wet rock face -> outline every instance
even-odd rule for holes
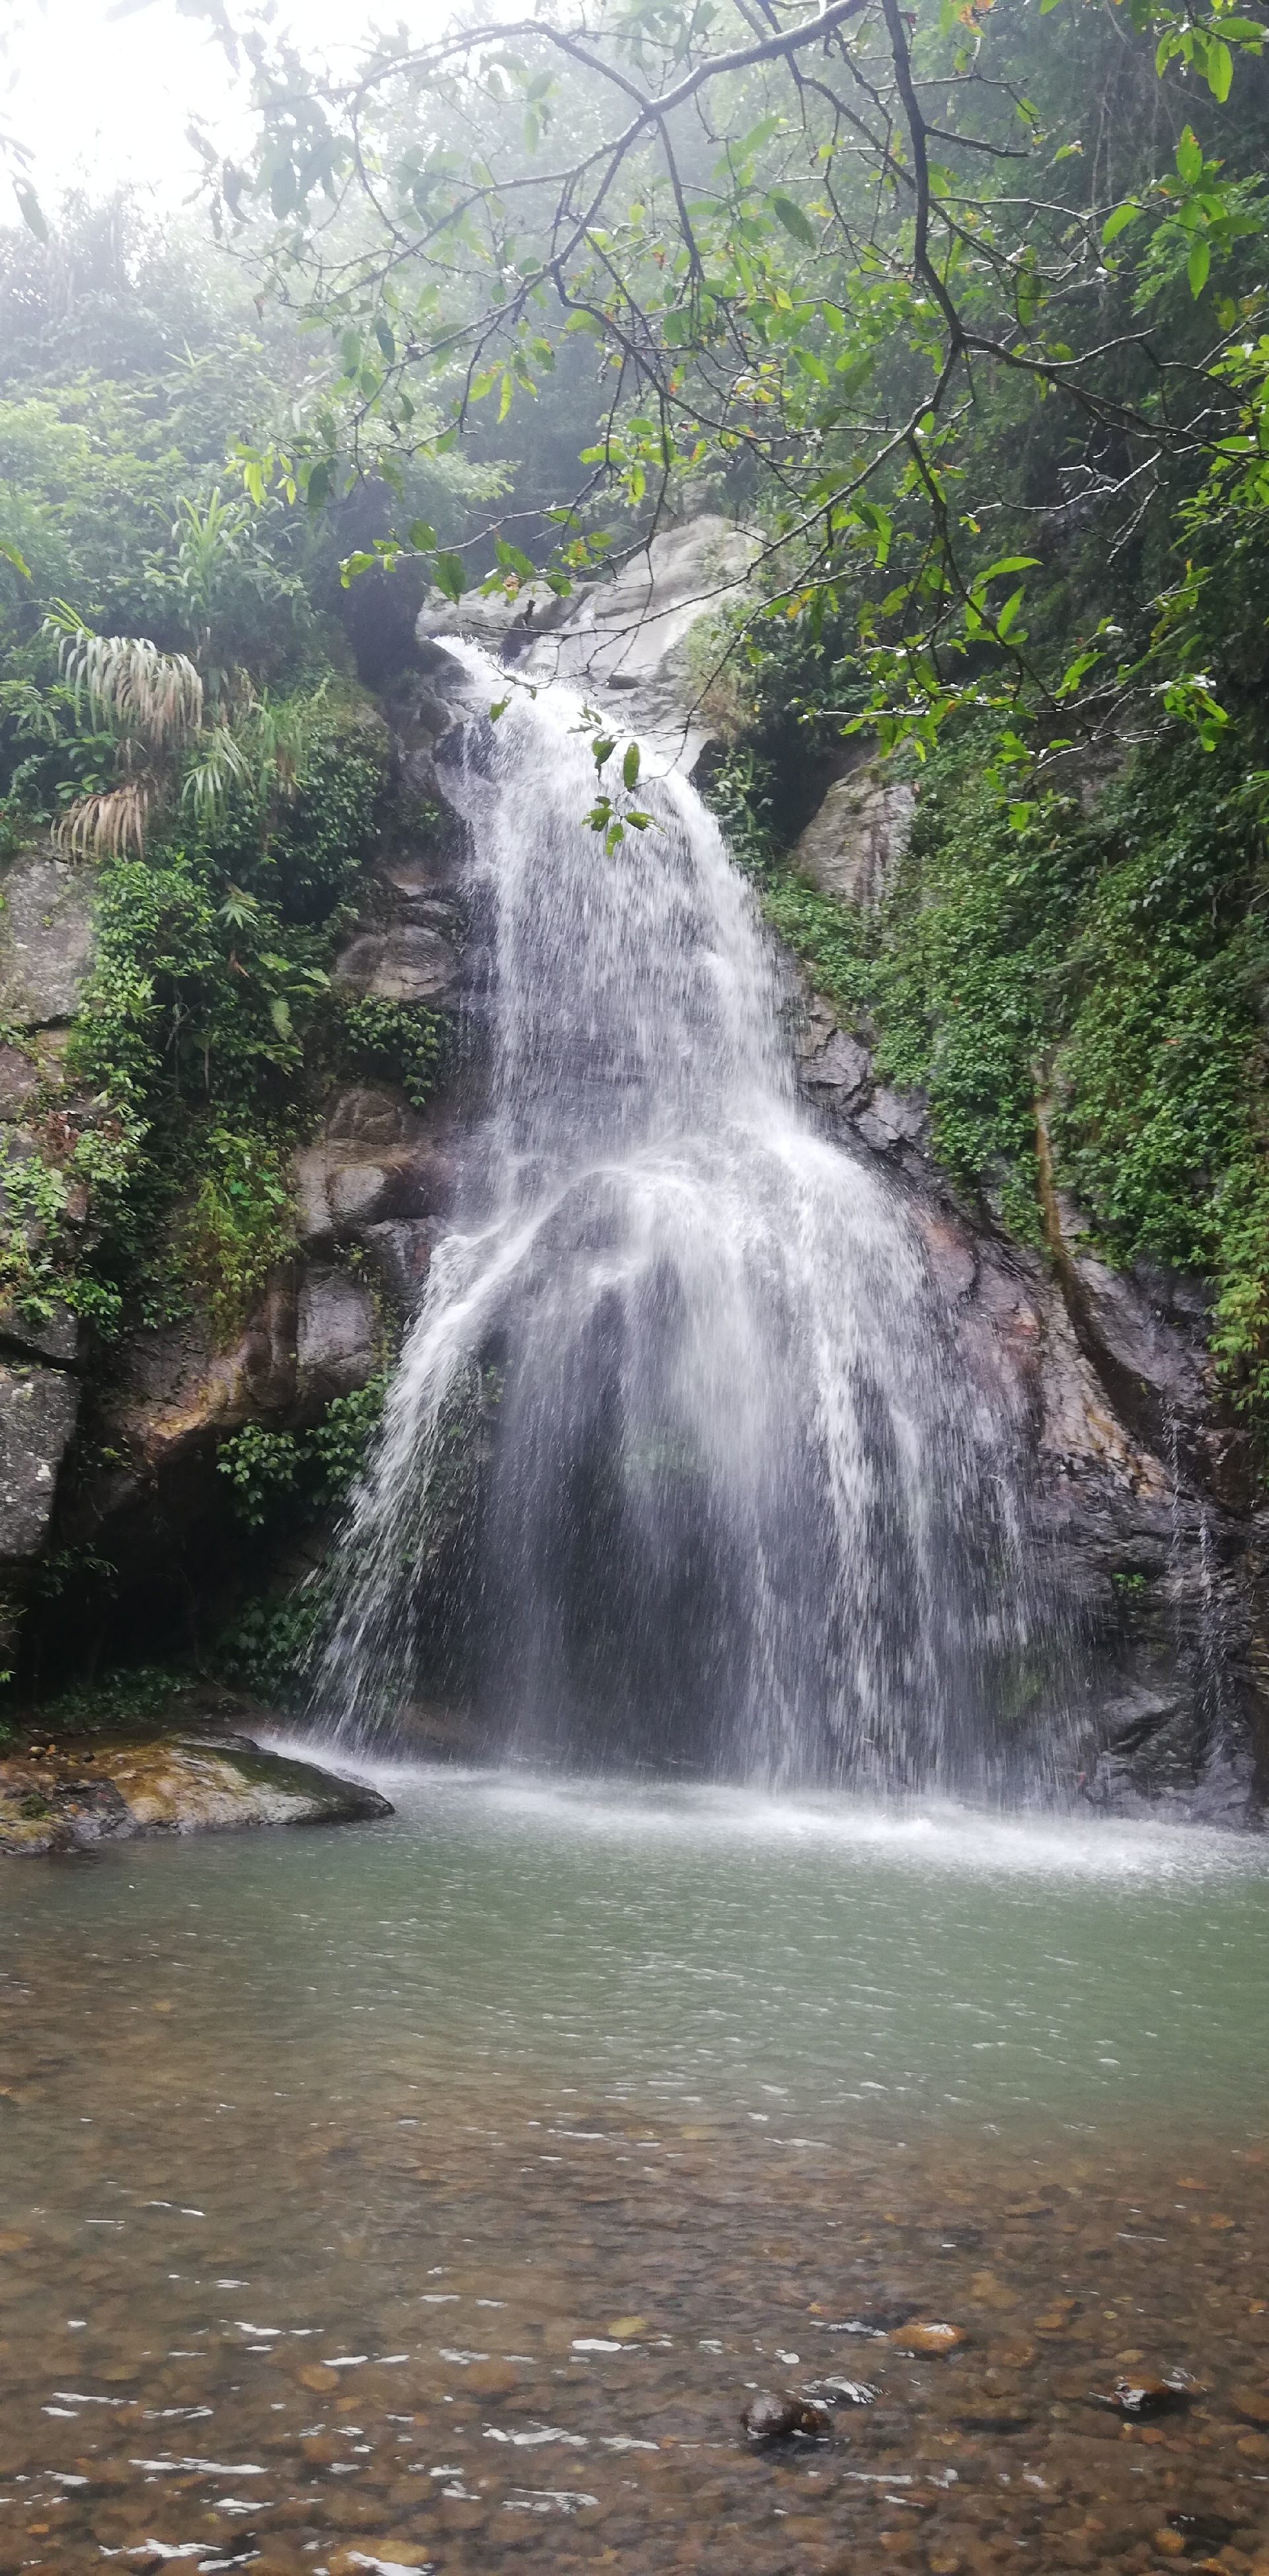
[[[307,1763],[263,1751],[247,1737],[177,1736],[87,1750],[31,1751],[0,1760],[0,1853],[16,1856],[89,1849],[102,1841],[193,1834],[244,1826],[312,1824],[362,1820],[391,1815],[391,1805],[373,1790]]]
[[[832,784],[819,809],[795,845],[797,864],[820,890],[872,911],[888,890],[906,849],[916,805],[915,788],[870,766],[856,770]]]
[[[300,1401],[308,1410],[365,1383],[373,1367],[376,1338],[374,1304],[368,1285],[347,1271],[334,1268],[306,1273],[298,1298],[296,1340],[296,1381]]]
[[[452,605],[434,591],[419,617],[419,637],[424,641],[469,634],[527,681],[569,680],[601,700],[641,740],[646,770],[678,765],[689,775],[710,736],[706,719],[683,715],[689,699],[687,645],[692,626],[742,593],[759,541],[717,514],[703,514],[676,528],[666,528],[607,581],[584,585],[562,600],[543,583],[525,584],[513,598],[501,593]]]
[[[924,1095],[899,1095],[875,1081],[870,1030],[841,1028],[824,998],[807,992],[789,963],[786,995],[801,1093],[845,1151],[878,1159],[891,1171],[922,1237],[961,1363],[1013,1427],[1033,1500],[1033,1540],[1066,1606],[1088,1673],[1065,1784],[1100,1811],[1239,1825],[1260,1817],[1269,1788],[1269,1513],[1253,1508],[1244,1434],[1221,1416],[1206,1340],[1207,1308],[1200,1284],[1148,1267],[1118,1273],[1081,1249],[1081,1216],[1056,1195],[1050,1211],[1052,1242],[1046,1259],[1003,1240],[983,1213],[960,1205],[931,1157]]]
[[[80,989],[92,959],[91,879],[87,871],[77,869],[50,851],[21,852],[0,879],[0,1004],[6,1016],[30,1028],[67,1021],[77,1007]]]
[[[39,1549],[48,1527],[60,1464],[74,1427],[79,1391],[76,1382],[63,1370],[0,1360],[0,1561],[11,1563],[31,1559]]]
[[[459,959],[453,946],[437,930],[422,923],[408,922],[389,929],[361,931],[341,953],[335,968],[335,981],[362,997],[405,1003],[422,1003],[436,1009],[454,1004],[459,994]]]

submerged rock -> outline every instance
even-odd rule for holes
[[[1140,2375],[1132,2379],[1121,2377],[1116,2380],[1111,2393],[1093,2392],[1094,2402],[1122,2415],[1129,2420],[1144,2420],[1186,2408],[1195,2394],[1194,2385],[1179,2372],[1162,2378]]]
[[[965,2341],[964,2331],[953,2324],[912,2319],[906,2324],[891,2331],[887,2338],[896,2350],[906,2353],[937,2357],[953,2350]]]
[[[750,2442],[759,2445],[797,2436],[823,2436],[830,2430],[831,2419],[825,2407],[791,2393],[760,2392],[749,2399],[742,2412],[742,2422]]]
[[[264,1751],[246,1736],[173,1735],[85,1750],[71,1746],[29,1750],[0,1760],[0,1854],[36,1854],[90,1848],[99,1842],[169,1834],[186,1835],[243,1826],[321,1824],[391,1815],[390,1803],[364,1784],[341,1778],[309,1763]]]

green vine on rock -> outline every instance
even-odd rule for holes
[[[451,1040],[451,1024],[446,1015],[420,1004],[367,997],[345,1004],[340,1022],[341,1053],[350,1070],[399,1082],[412,1107],[422,1112],[434,1095],[446,1072]]]

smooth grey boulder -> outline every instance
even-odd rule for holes
[[[871,766],[835,781],[796,844],[796,863],[822,891],[868,910],[874,909],[888,890],[908,844],[917,798],[913,786]]]
[[[596,699],[642,746],[645,775],[676,768],[690,774],[713,730],[707,709],[696,705],[687,645],[693,626],[742,596],[760,543],[755,535],[716,514],[705,513],[678,526],[664,528],[606,579],[588,582],[562,601],[542,582],[451,603],[432,591],[417,621],[420,641],[468,633],[534,687],[565,679]],[[479,714],[489,698],[459,666],[454,679],[434,673],[437,688],[453,686],[455,706]]]
[[[441,1007],[455,1000],[459,984],[459,959],[453,947],[434,928],[408,921],[383,931],[367,931],[354,938],[335,963],[335,981],[353,990],[360,997]]]
[[[18,1564],[33,1557],[45,1540],[52,1511],[58,1470],[75,1425],[79,1389],[74,1379],[61,1369],[0,1361],[0,1561]]]
[[[413,1142],[424,1132],[423,1123],[397,1092],[365,1085],[351,1087],[338,1094],[327,1113],[326,1134],[332,1148],[355,1149],[358,1155],[376,1156]]]
[[[373,1372],[376,1361],[376,1320],[373,1296],[367,1283],[341,1268],[309,1270],[300,1285],[297,1310],[296,1353],[297,1388],[303,1403],[327,1402],[364,1384]]]
[[[94,952],[90,878],[50,852],[20,853],[0,882],[0,1009],[26,1027],[40,1027],[73,1017]]]
[[[340,1232],[360,1230],[385,1214],[391,1187],[390,1175],[377,1164],[360,1162],[332,1169],[327,1192],[331,1215]]]

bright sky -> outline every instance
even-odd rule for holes
[[[199,112],[232,145],[235,125],[234,83],[220,46],[167,0],[152,0],[133,14],[112,17],[112,0],[13,0],[19,27],[10,33],[7,72],[13,84],[0,102],[0,118],[35,154],[33,176],[40,194],[54,204],[65,185],[84,179],[96,192],[125,177],[151,188],[166,207],[191,193],[200,167],[184,136],[190,112]],[[432,20],[449,12],[424,0],[378,7],[366,0],[284,0],[279,19],[295,24],[306,52],[347,60],[360,27],[372,19]],[[13,220],[5,206],[0,221]]]

